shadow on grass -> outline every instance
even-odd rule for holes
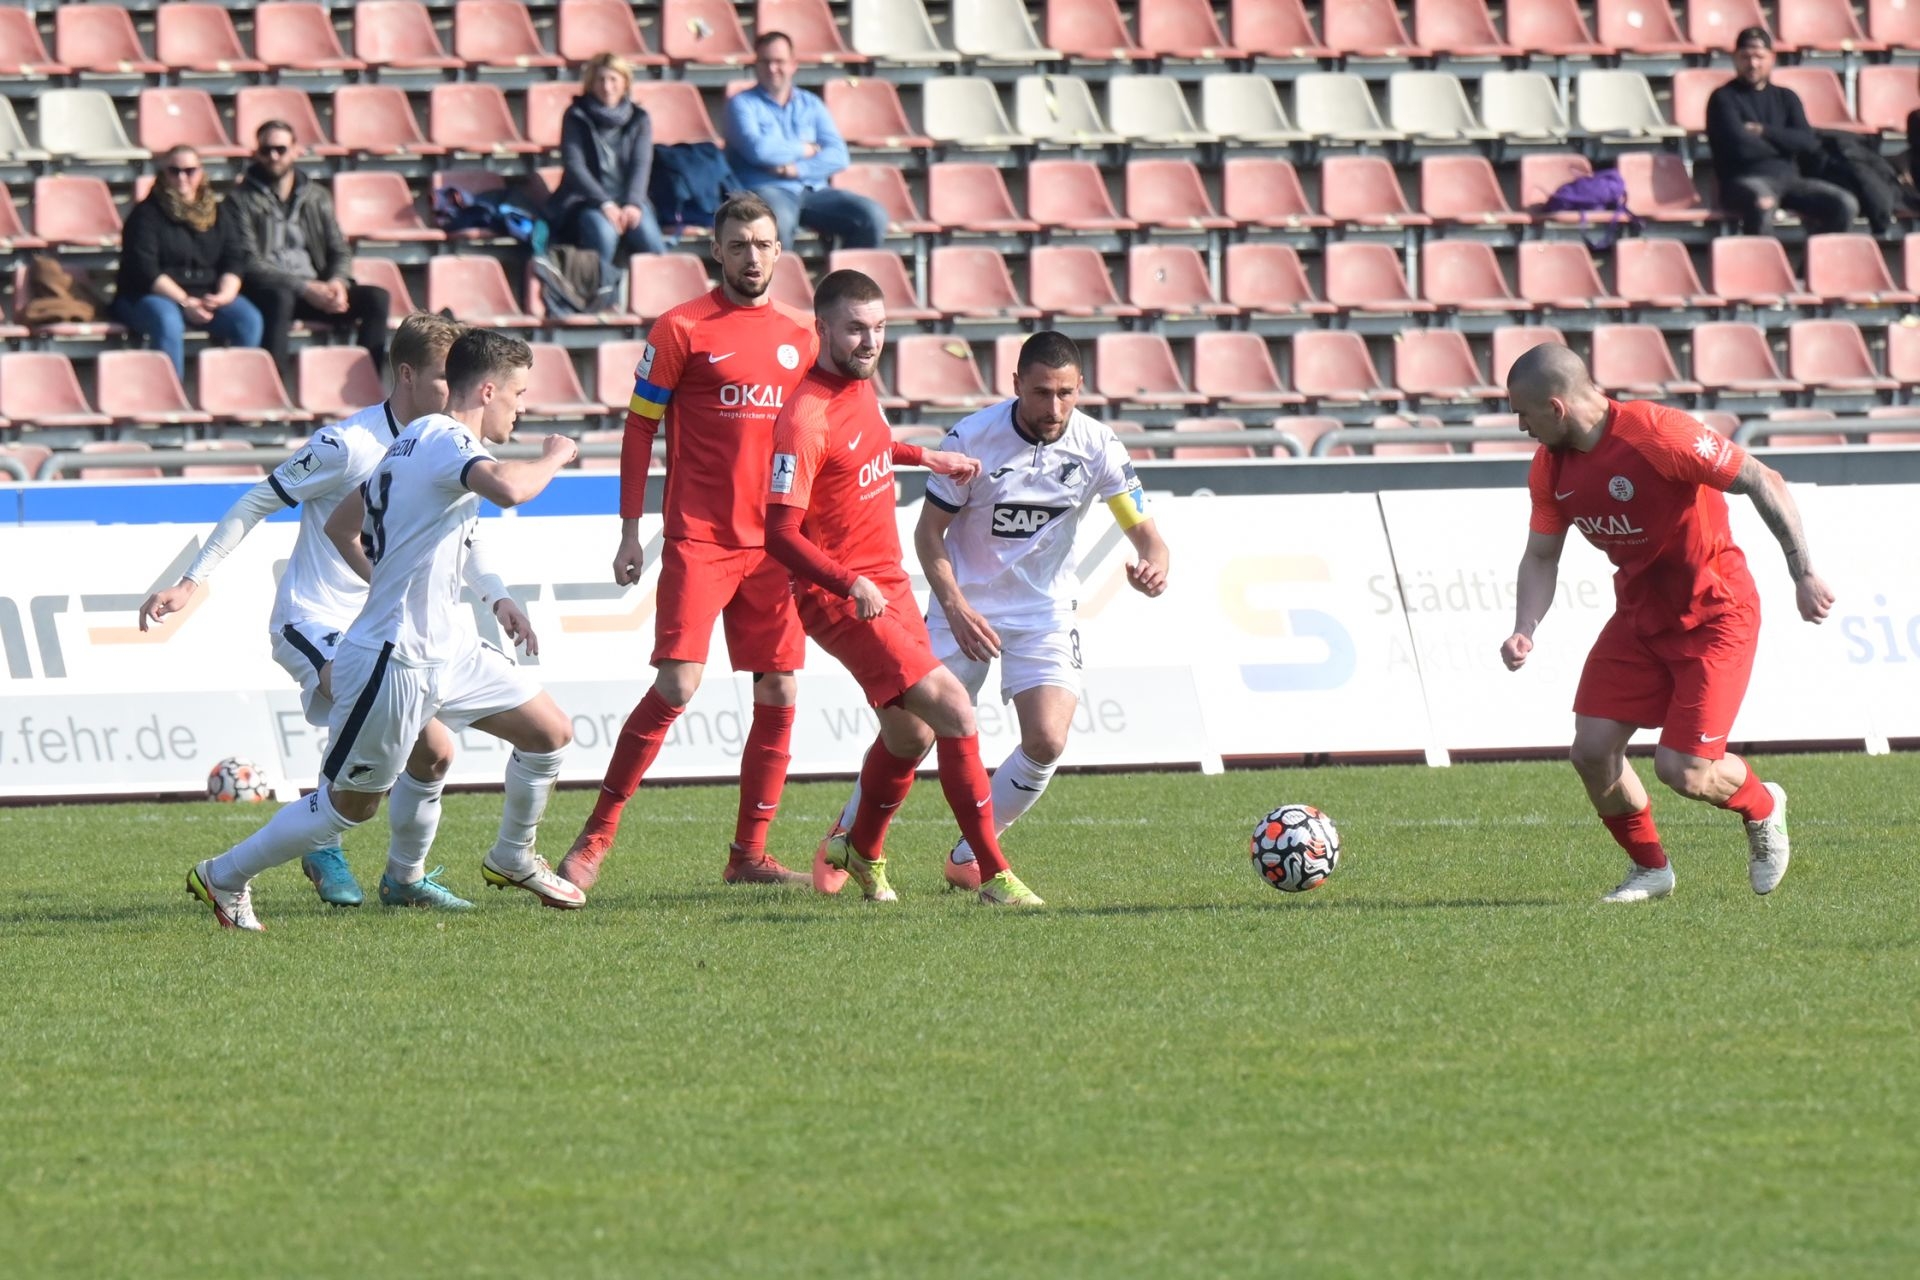
[[[1288,911],[1327,912],[1415,912],[1437,910],[1493,910],[1523,908],[1567,907],[1568,901],[1555,898],[1480,898],[1458,899],[1334,899],[1273,903],[1220,903],[1052,905],[1037,911],[1004,911],[990,914],[1032,919],[1098,917],[1147,917],[1192,915],[1235,917],[1268,916]],[[839,913],[781,911],[778,904],[770,903],[760,912],[735,912],[720,917],[721,924],[830,923],[839,918]],[[883,917],[906,919],[929,919],[923,915],[879,909]]]

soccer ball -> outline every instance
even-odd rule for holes
[[[206,784],[207,797],[211,800],[225,803],[242,802],[262,802],[271,798],[272,784],[264,770],[249,761],[237,758],[228,758],[220,761],[209,772]]]
[[[1270,812],[1256,824],[1249,843],[1253,867],[1271,886],[1286,892],[1302,892],[1319,886],[1337,869],[1340,855],[1340,838],[1332,820],[1316,808],[1305,805],[1284,805]]]

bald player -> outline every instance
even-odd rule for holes
[[[1831,609],[1834,594],[1814,570],[1796,506],[1781,475],[1681,411],[1642,401],[1615,402],[1598,389],[1584,363],[1565,346],[1549,343],[1524,352],[1509,374],[1507,390],[1523,429],[1540,443],[1528,474],[1532,511],[1526,549],[1519,566],[1515,627],[1500,652],[1509,671],[1523,666],[1534,646],[1533,634],[1552,603],[1566,530],[1574,526],[1615,565],[1616,609],[1587,658],[1574,700],[1575,728],[1571,758],[1602,821],[1632,861],[1627,878],[1602,900],[1621,904],[1665,898],[1676,883],[1652,817],[1648,794],[1624,756],[1630,738],[1639,727],[1662,729],[1654,764],[1658,779],[1680,795],[1734,811],[1746,824],[1751,889],[1764,896],[1779,885],[1790,862],[1785,793],[1725,748],[1749,680],[1761,623],[1757,588],[1728,525],[1727,491],[1748,496],[1782,548],[1802,619],[1819,624]]]

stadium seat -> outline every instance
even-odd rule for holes
[[[1706,104],[1712,93],[1728,82],[1730,78],[1725,67],[1691,67],[1675,71],[1671,87],[1671,104],[1674,123],[1689,135],[1703,136],[1706,126]]]
[[[1256,57],[1295,61],[1329,59],[1335,56],[1317,34],[1301,0],[1231,0],[1229,36],[1236,48]]]
[[[287,70],[340,73],[365,71],[367,63],[345,53],[334,28],[328,8],[320,3],[292,2],[259,3],[254,9],[254,45],[257,57],[270,66]]]
[[[1528,225],[1533,220],[1528,213],[1514,211],[1508,204],[1497,177],[1489,161],[1483,155],[1429,156],[1421,161],[1422,212],[1435,219],[1471,226]]]
[[[927,176],[929,217],[943,228],[977,233],[1016,234],[1038,232],[1041,228],[1038,222],[1021,216],[1015,207],[1000,170],[989,163],[947,162],[929,166]]]
[[[1481,121],[1488,130],[1497,136],[1520,140],[1563,139],[1571,132],[1567,114],[1552,80],[1543,73],[1535,71],[1489,71],[1480,80]]]
[[[1565,345],[1564,336],[1558,328],[1551,326],[1513,326],[1496,327],[1491,336],[1491,371],[1494,384],[1504,386],[1512,366],[1521,354],[1535,346],[1547,343]]]
[[[46,241],[29,233],[22,219],[9,187],[0,183],[0,254],[22,250],[46,248]]]
[[[1028,260],[1031,303],[1046,316],[1117,318],[1139,316],[1142,310],[1121,300],[1100,252],[1080,244],[1034,246]]]
[[[949,64],[959,62],[958,54],[940,44],[922,0],[850,0],[852,45],[861,54],[884,62],[906,64]]]
[[[1295,127],[1287,116],[1271,79],[1263,75],[1212,73],[1201,81],[1202,124],[1206,132],[1228,140],[1257,145],[1283,145],[1307,140],[1309,135]]]
[[[430,93],[429,135],[434,145],[456,152],[501,157],[539,153],[540,147],[521,136],[502,90],[492,83],[436,83]]]
[[[1437,306],[1453,310],[1518,312],[1532,310],[1532,304],[1517,297],[1510,288],[1491,246],[1485,243],[1466,239],[1428,241],[1421,254],[1422,296]]]
[[[211,423],[212,414],[193,408],[169,357],[162,352],[147,350],[113,350],[100,353],[95,364],[95,380],[98,391],[98,409],[118,423],[141,427],[152,427]]]
[[[415,0],[362,0],[353,7],[355,55],[373,67],[390,67],[397,70],[442,70],[463,68],[462,60],[449,55],[439,39],[426,5]]]
[[[1788,326],[1788,373],[1791,378],[1812,388],[1815,392],[1862,393],[1899,390],[1900,382],[1880,374],[1858,325],[1839,319],[1804,319]]]
[[[1260,315],[1331,315],[1339,309],[1315,295],[1296,249],[1289,245],[1266,243],[1238,243],[1226,247],[1226,300],[1245,312]]]
[[[354,84],[337,88],[332,101],[336,143],[351,151],[390,157],[444,155],[446,147],[429,141],[422,133],[404,90],[391,85]]]
[[[246,425],[277,425],[311,421],[315,414],[297,406],[289,396],[271,354],[258,348],[207,348],[197,356],[199,406],[216,419]]]
[[[895,391],[912,404],[969,409],[981,407],[995,398],[985,384],[970,347],[965,341],[949,335],[909,334],[895,341]]]
[[[1391,76],[1388,86],[1389,103],[1388,122],[1391,128],[1417,141],[1451,141],[1489,140],[1495,136],[1474,115],[1459,77],[1449,72],[1433,71],[1398,71]]]
[[[1825,433],[1805,432],[1786,432],[1772,433],[1754,442],[1758,447],[1773,448],[1822,447],[1838,448],[1847,446],[1847,439],[1843,432],[1833,431]],[[1830,410],[1814,408],[1773,408],[1766,413],[1767,424],[1832,424],[1837,415]]]
[[[1232,219],[1222,217],[1215,208],[1197,169],[1191,161],[1168,159],[1137,159],[1129,162],[1126,171],[1127,214],[1144,225],[1180,229],[1225,229],[1235,225]]]
[[[1662,398],[1700,394],[1703,389],[1700,383],[1682,380],[1663,332],[1657,326],[1644,324],[1602,324],[1593,330],[1591,368],[1596,384],[1617,398]]]
[[[782,303],[809,317],[813,312],[812,299],[815,285],[798,254],[784,254],[776,261],[768,292],[774,301]]]
[[[636,380],[636,370],[648,351],[648,344],[642,340],[604,342],[596,348],[595,393],[605,413],[623,415],[631,400]]]
[[[1817,304],[1821,299],[1802,288],[1794,274],[1781,242],[1770,236],[1721,236],[1714,240],[1712,246],[1713,292],[1735,302],[1743,302],[1756,307],[1803,306]]]
[[[1164,58],[1212,62],[1245,58],[1246,52],[1232,46],[1222,32],[1214,13],[1211,0],[1138,0],[1139,45],[1150,54]]]
[[[270,120],[280,120],[292,126],[298,143],[311,154],[324,157],[343,156],[348,149],[332,141],[322,127],[311,99],[303,89],[284,86],[248,86],[239,88],[234,99],[235,121],[234,136],[238,145],[254,143],[259,126]]]
[[[0,75],[34,78],[62,77],[71,74],[72,68],[56,61],[50,56],[38,32],[33,11],[20,7],[8,6],[0,9]]]
[[[1158,456],[1150,440],[1144,445],[1139,442],[1149,436],[1158,436],[1160,432],[1150,432],[1141,423],[1120,419],[1108,419],[1107,424],[1111,430],[1127,444],[1127,456],[1134,461],[1150,461]],[[1086,405],[1087,401],[1083,394],[1081,403]]]
[[[1374,313],[1407,314],[1435,311],[1434,303],[1416,298],[1405,276],[1399,251],[1391,245],[1367,241],[1348,241],[1327,245],[1324,259],[1325,295],[1327,301],[1342,309]]]
[[[752,46],[741,26],[733,0],[660,0],[659,28],[662,52],[673,62],[710,66],[748,66],[754,61]]]
[[[924,132],[936,141],[972,148],[1006,149],[1026,144],[1027,139],[1016,131],[1007,117],[994,83],[984,77],[968,76],[933,77],[921,85]]]
[[[1451,454],[1452,448],[1447,442],[1435,440],[1423,440],[1419,438],[1420,429],[1441,426],[1439,419],[1426,415],[1406,413],[1380,416],[1374,418],[1369,425],[1376,430],[1405,430],[1407,434],[1403,441],[1378,441],[1369,446],[1371,454],[1376,457],[1399,456],[1445,456]]]
[[[1301,457],[1310,457],[1318,439],[1346,425],[1337,417],[1291,413],[1273,418],[1270,426],[1291,436],[1301,445]],[[1275,446],[1271,455],[1277,459],[1295,456],[1283,446]],[[1351,456],[1351,446],[1341,446],[1331,451],[1330,456]]]
[[[144,148],[136,147],[128,137],[111,97],[98,89],[48,89],[37,94],[40,146],[57,160],[68,157],[85,162],[112,163],[149,160],[151,154]]]
[[[1686,0],[1688,36],[1694,43],[1710,51],[1730,50],[1738,32],[1753,26],[1765,27],[1772,35],[1772,28],[1758,0]],[[1793,51],[1776,37],[1775,49],[1786,52]]]
[[[1627,186],[1627,207],[1637,216],[1647,221],[1702,223],[1714,220],[1716,215],[1699,190],[1680,157],[1669,152],[1629,151],[1620,154],[1615,161]]]
[[[1390,403],[1403,399],[1399,390],[1383,384],[1361,334],[1344,330],[1306,330],[1292,335],[1292,369],[1295,388],[1311,400],[1332,403]]]
[[[39,352],[0,352],[0,415],[16,423],[30,423],[43,428],[79,428],[111,426],[114,419],[95,410],[85,397],[71,361],[63,354]]]
[[[0,157],[18,162],[44,161],[50,158],[48,153],[31,142],[27,137],[9,99],[0,96]]]
[[[1920,434],[1906,431],[1889,430],[1868,433],[1865,442],[1869,445],[1894,445],[1903,446],[1920,444]],[[1911,419],[1920,418],[1920,406],[1908,405],[1883,405],[1867,407],[1865,416],[1871,419]]]
[[[53,449],[34,443],[0,444],[0,458],[7,458],[19,463],[28,477],[37,476],[40,468],[52,455]],[[8,483],[13,478],[8,473],[0,469],[0,483]],[[0,417],[0,423],[10,427],[14,424]]]
[[[830,271],[849,269],[864,273],[881,287],[888,322],[914,322],[938,320],[947,307],[937,299],[941,285],[941,262],[937,255],[934,261],[933,287],[936,299],[934,307],[922,306],[900,255],[884,249],[841,249],[831,253],[828,265]],[[947,269],[950,275],[956,265],[949,258]],[[1005,275],[1005,266],[995,259],[1001,275]],[[1005,286],[1011,294],[1012,286],[1010,278]],[[936,248],[935,255],[945,252]],[[963,252],[979,252],[970,248]]]
[[[932,249],[928,301],[937,312],[948,316],[972,319],[1039,319],[1040,311],[1021,300],[1002,254],[993,249],[968,245],[946,245]],[[906,279],[896,256],[895,261],[902,282]]]
[[[358,346],[307,346],[298,351],[297,364],[301,408],[322,418],[339,419],[385,399],[385,390],[368,352]]]
[[[1116,74],[1109,79],[1106,92],[1107,118],[1113,130],[1134,145],[1144,144],[1188,147],[1217,142],[1219,138],[1195,122],[1180,83],[1168,76]]]
[[[927,234],[940,230],[940,226],[922,215],[899,167],[882,164],[854,163],[832,177],[831,184],[835,189],[854,191],[876,201],[887,211],[891,232],[910,235]]]
[[[1095,231],[1136,230],[1140,224],[1133,219],[1121,216],[1114,207],[1101,170],[1093,161],[1058,159],[1032,161],[1027,167],[1027,192],[1029,213],[1040,225],[1074,231]]]
[[[1656,237],[1622,239],[1614,247],[1615,293],[1631,305],[1661,309],[1699,308],[1717,308],[1725,305],[1725,299],[1707,292],[1699,278],[1686,244],[1676,239]]]
[[[115,203],[105,181],[91,176],[44,176],[34,179],[32,209],[34,234],[51,245],[83,247],[119,247],[122,223]]]
[[[758,0],[755,30],[760,32],[779,31],[786,33],[793,45],[796,60],[803,65],[848,65],[865,63],[867,58],[849,48],[843,39],[826,0]]]
[[[453,12],[454,56],[473,66],[500,68],[560,68],[566,65],[565,58],[546,52],[535,29],[526,5],[519,0],[457,0]]]
[[[629,273],[630,281],[628,311],[649,323],[674,307],[710,291],[713,287],[706,264],[701,258],[686,253],[670,253],[662,255],[641,255],[645,261],[635,262]]]
[[[1500,38],[1484,0],[1414,0],[1414,40],[1422,48],[1454,57],[1473,58],[1505,58],[1536,51],[1522,48]]]
[[[1920,233],[1906,235],[1903,240],[1903,282],[1908,290],[1920,292]]]
[[[262,466],[251,462],[211,463],[182,465],[178,473],[180,477],[205,479],[222,478],[246,478],[259,479],[265,477],[266,469]],[[246,452],[252,448],[251,442],[235,439],[198,439],[183,441],[182,450],[186,453]]]
[[[1571,153],[1538,153],[1521,156],[1518,172],[1518,205],[1534,212],[1562,185],[1577,178],[1592,175],[1593,164],[1583,156]],[[1576,219],[1578,215],[1552,215],[1536,212],[1536,217],[1547,219]]]
[[[1431,218],[1414,210],[1407,201],[1392,163],[1383,156],[1326,156],[1321,163],[1321,188],[1323,212],[1337,222],[1379,227],[1423,226],[1431,225]]]
[[[159,479],[165,473],[157,467],[82,467],[67,474],[78,480],[116,482],[135,479]],[[149,454],[154,451],[148,442],[131,440],[103,441],[84,442],[79,448],[80,454]],[[43,421],[40,425],[50,425]]]
[[[1400,141],[1403,135],[1389,127],[1381,119],[1366,82],[1356,74],[1315,72],[1301,75],[1294,81],[1295,103],[1294,120],[1298,127],[1312,136],[1339,143],[1372,143]]]
[[[1107,399],[1145,405],[1182,407],[1204,405],[1208,398],[1193,391],[1181,375],[1168,340],[1159,334],[1104,332],[1096,338],[1096,389]]]
[[[1072,75],[1022,75],[1014,82],[1015,125],[1026,141],[1071,146],[1121,143],[1123,139],[1101,118],[1086,81]]]
[[[1587,245],[1579,240],[1562,241],[1527,241],[1517,247],[1517,276],[1519,297],[1538,306],[1555,310],[1625,309],[1628,304],[1622,299],[1608,293],[1600,278]]]
[[[1911,49],[1920,47],[1920,10],[1908,0],[1868,0],[1868,31],[1872,39],[1889,47]]]
[[[560,147],[565,111],[579,95],[578,85],[569,81],[538,82],[527,87],[524,103],[527,140],[545,151],[554,150]]]
[[[1128,302],[1145,310],[1170,315],[1223,316],[1237,314],[1238,308],[1221,302],[1215,290],[1205,261],[1197,250],[1189,246],[1135,245],[1128,252]]]
[[[1680,33],[1669,0],[1595,0],[1595,22],[1597,38],[1604,44],[1624,53],[1655,56],[1698,55],[1706,50]],[[1718,48],[1731,47],[1730,32],[1726,43]]]
[[[268,64],[246,54],[227,7],[219,4],[169,3],[157,6],[155,14],[155,50],[157,60],[176,71],[229,74],[256,74],[268,71]]]
[[[139,96],[138,117],[139,147],[158,155],[177,145],[191,146],[205,158],[229,158],[249,154],[252,148],[237,145],[228,134],[210,94],[205,90],[190,88],[143,88]]]
[[[884,78],[863,77],[828,81],[824,87],[823,97],[836,125],[847,143],[852,146],[890,150],[928,148],[933,141],[916,131],[909,123],[894,83]]]
[[[1877,240],[1866,234],[1820,234],[1807,237],[1807,289],[1830,302],[1837,300],[1851,306],[1902,306],[1920,303],[1920,294],[1900,289],[1894,283]]]
[[[950,33],[956,51],[970,60],[992,63],[1030,63],[1060,61],[1063,53],[1042,44],[1036,32],[1026,5],[1022,0],[972,0],[965,4],[953,6]]]
[[[1520,49],[1556,57],[1590,57],[1609,54],[1613,51],[1595,39],[1575,0],[1506,0],[1506,27],[1508,40]]]
[[[129,12],[120,6],[101,4],[61,4],[53,7],[56,57],[60,63],[76,71],[115,75],[162,75],[168,70],[164,64],[148,56],[138,37]]]
[[[1888,327],[1887,334],[1887,362],[1889,375],[1908,387],[1920,384],[1920,323],[1910,317]],[[1920,416],[1920,405],[1912,409],[1916,416]]]
[[[1394,0],[1341,0],[1322,8],[1321,16],[1323,37],[1326,45],[1337,54],[1349,57],[1396,59],[1431,57],[1431,51],[1417,45],[1409,36],[1399,16]]]
[[[635,66],[659,66],[668,60],[649,47],[635,19],[633,6],[625,0],[559,0],[557,24],[557,48],[561,57],[571,64],[582,63],[603,52],[616,53]]]
[[[1887,46],[1862,31],[1849,0],[1778,0],[1779,35],[1782,46],[1833,52],[1880,52]]]
[[[432,311],[450,310],[457,320],[499,328],[534,328],[537,320],[522,308],[513,295],[503,267],[497,259],[484,256],[437,255],[429,259],[427,279],[427,308]]]
[[[632,87],[632,97],[652,118],[655,146],[689,143],[708,143],[721,147],[723,141],[707,111],[698,88],[686,81],[652,81],[636,79]]]
[[[1646,76],[1637,71],[1616,69],[1585,69],[1577,74],[1575,92],[1575,117],[1581,131],[1612,142],[1653,140],[1682,137],[1685,131],[1663,118]]]
[[[1171,457],[1176,460],[1249,460],[1257,456],[1251,445],[1176,445],[1171,448]],[[1228,431],[1245,430],[1245,423],[1238,418],[1218,417],[1214,418],[1183,418],[1175,421],[1172,429],[1175,434],[1213,433]],[[1296,397],[1296,403],[1304,399]]]
[[[623,427],[610,429],[591,429],[583,431],[577,437],[578,445],[585,446],[591,444],[623,444],[625,437],[625,431]],[[589,456],[583,446],[577,464],[580,471],[620,471],[621,459],[617,452],[608,456]],[[655,438],[653,465],[649,466],[649,471],[658,471],[663,442]],[[607,348],[601,348],[603,354]],[[624,400],[620,407],[624,409]]]
[[[1196,334],[1193,347],[1194,391],[1212,401],[1235,407],[1283,407],[1303,404],[1306,398],[1284,387],[1265,338],[1255,333],[1218,331]]]
[[[1779,395],[1804,391],[1803,385],[1782,376],[1763,332],[1757,325],[1733,322],[1717,322],[1698,326],[1693,331],[1693,371],[1695,379],[1712,391],[1760,395]]]
[[[1271,156],[1231,156],[1222,167],[1222,214],[1239,225],[1284,228],[1322,228],[1332,226],[1334,220],[1312,209],[1292,162]]]
[[[1773,83],[1792,90],[1800,97],[1809,126],[1815,129],[1862,133],[1878,131],[1872,126],[1863,124],[1853,113],[1840,80],[1834,71],[1825,66],[1777,66],[1772,77]]]
[[[415,304],[398,263],[391,258],[368,256],[355,256],[350,260],[349,275],[354,282],[384,289],[389,295],[389,327],[396,327],[410,314],[418,309]]]
[[[1857,84],[1858,115],[1861,122],[1885,133],[1906,136],[1908,114],[1920,108],[1920,75],[1911,64],[1866,65],[1860,68]]]
[[[574,420],[599,418],[602,413],[601,404],[589,399],[578,377],[570,352],[558,343],[531,343],[533,360],[524,397],[524,412],[533,417]]]
[[[1115,0],[1050,0],[1046,7],[1046,43],[1071,58],[1100,62],[1117,62],[1148,59],[1154,55],[1135,41]]]
[[[368,170],[343,172],[334,177],[333,200],[340,229],[351,240],[368,239],[389,242],[440,242],[446,239],[445,233],[429,225],[420,214],[407,181],[397,173]]]
[[[1395,384],[1408,397],[1418,400],[1468,402],[1504,399],[1504,389],[1487,383],[1474,359],[1465,334],[1453,329],[1409,330],[1396,336],[1394,348]]]

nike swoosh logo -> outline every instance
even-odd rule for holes
[[[1699,741],[1704,744],[1715,742],[1727,736],[1723,734],[1713,736],[1701,735]]]
[[[847,444],[850,451],[857,447],[862,437],[862,435],[857,435]]]
[[[990,801],[990,797],[986,797],[976,802],[976,809],[984,808]]]
[[[891,804],[880,804],[880,807],[884,810],[892,810],[898,808],[901,802],[895,802]]]
[[[1576,491],[1569,491],[1565,493],[1555,492],[1554,496],[1556,501],[1563,501],[1573,496]]]
[[[725,360],[735,353],[730,352],[722,354],[715,354],[709,353],[708,360],[710,364],[715,364]]]
[[[771,810],[777,808],[777,803],[773,804],[755,802],[757,810]]]

